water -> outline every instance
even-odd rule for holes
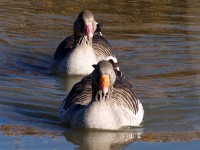
[[[120,0],[116,1],[83,1],[46,0],[42,1],[36,0],[28,0],[24,1],[16,0],[1,0],[0,7],[0,126],[0,141],[1,149],[98,149],[162,149],[175,149],[179,148],[186,149],[197,149],[200,145],[200,102],[200,25],[200,2],[195,0],[187,1],[178,0],[172,1],[124,1]],[[59,120],[59,108],[60,104],[67,94],[71,86],[72,79],[48,74],[48,68],[54,52],[59,43],[68,35],[72,33],[72,25],[79,12],[84,9],[89,9],[93,11],[98,22],[104,22],[103,31],[104,35],[115,49],[114,53],[119,59],[121,69],[126,77],[133,85],[136,93],[143,104],[145,112],[144,121],[141,128],[123,130],[114,132],[108,131],[96,131],[74,130],[61,126]]]

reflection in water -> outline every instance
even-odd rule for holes
[[[74,84],[80,81],[83,77],[84,76],[64,76],[63,78],[63,82],[65,86],[66,91],[70,91]]]
[[[187,142],[196,140],[200,139],[200,131],[197,131],[193,132],[167,132],[155,133],[157,132],[153,133],[147,133],[142,135],[140,141],[149,142],[165,142],[180,141],[178,142],[183,141]]]
[[[105,150],[116,149],[120,149],[138,140],[143,133],[143,129],[141,128],[136,128],[138,129],[133,129],[117,131],[108,131],[94,130],[74,129],[68,129],[64,134],[67,140],[70,141],[79,146],[80,149],[91,150]]]
[[[54,128],[54,129],[56,132],[56,133],[51,131],[49,132],[30,127],[31,126],[17,125],[6,124],[4,125],[0,125],[0,137],[1,141],[0,142],[1,147],[0,149],[2,150],[7,149],[11,150],[15,150],[38,149],[57,149],[62,150],[64,146],[64,149],[74,149],[74,147],[71,143],[67,142],[66,141],[62,134],[58,132],[59,131]],[[62,141],[62,145],[61,143]]]

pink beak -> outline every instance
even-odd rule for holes
[[[84,34],[86,34],[88,38],[92,38],[94,34],[93,27],[93,26],[92,22],[85,22],[84,30]]]

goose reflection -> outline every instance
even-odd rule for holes
[[[111,131],[93,130],[73,129],[68,129],[64,134],[67,140],[79,146],[79,149],[96,150],[105,150],[116,149],[120,149],[138,140],[143,133],[143,128],[138,128],[134,129],[127,129],[116,131]]]
[[[63,81],[65,88],[66,91],[70,91],[71,89],[74,85],[75,84],[81,80],[84,76],[64,76],[63,79]]]

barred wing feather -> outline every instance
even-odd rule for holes
[[[108,56],[112,56],[113,55],[112,52],[112,48],[105,38],[97,33],[93,36],[92,46],[95,54],[96,54],[98,61],[103,59]],[[73,47],[74,41],[74,35],[70,35],[70,36],[66,38],[61,42],[56,50],[56,52],[54,54],[54,60],[55,60],[62,57],[63,58],[68,54]]]
[[[138,112],[138,101],[132,89],[132,85],[125,79],[122,77],[117,77],[117,79],[114,85],[112,95],[110,99],[110,103],[116,103],[117,105],[122,106],[129,109],[130,110],[135,114]],[[72,90],[70,92],[66,98],[63,102],[63,109],[65,110],[69,108],[74,104],[87,105],[91,102],[92,98],[92,86],[91,75],[88,75],[79,82],[73,86]]]

